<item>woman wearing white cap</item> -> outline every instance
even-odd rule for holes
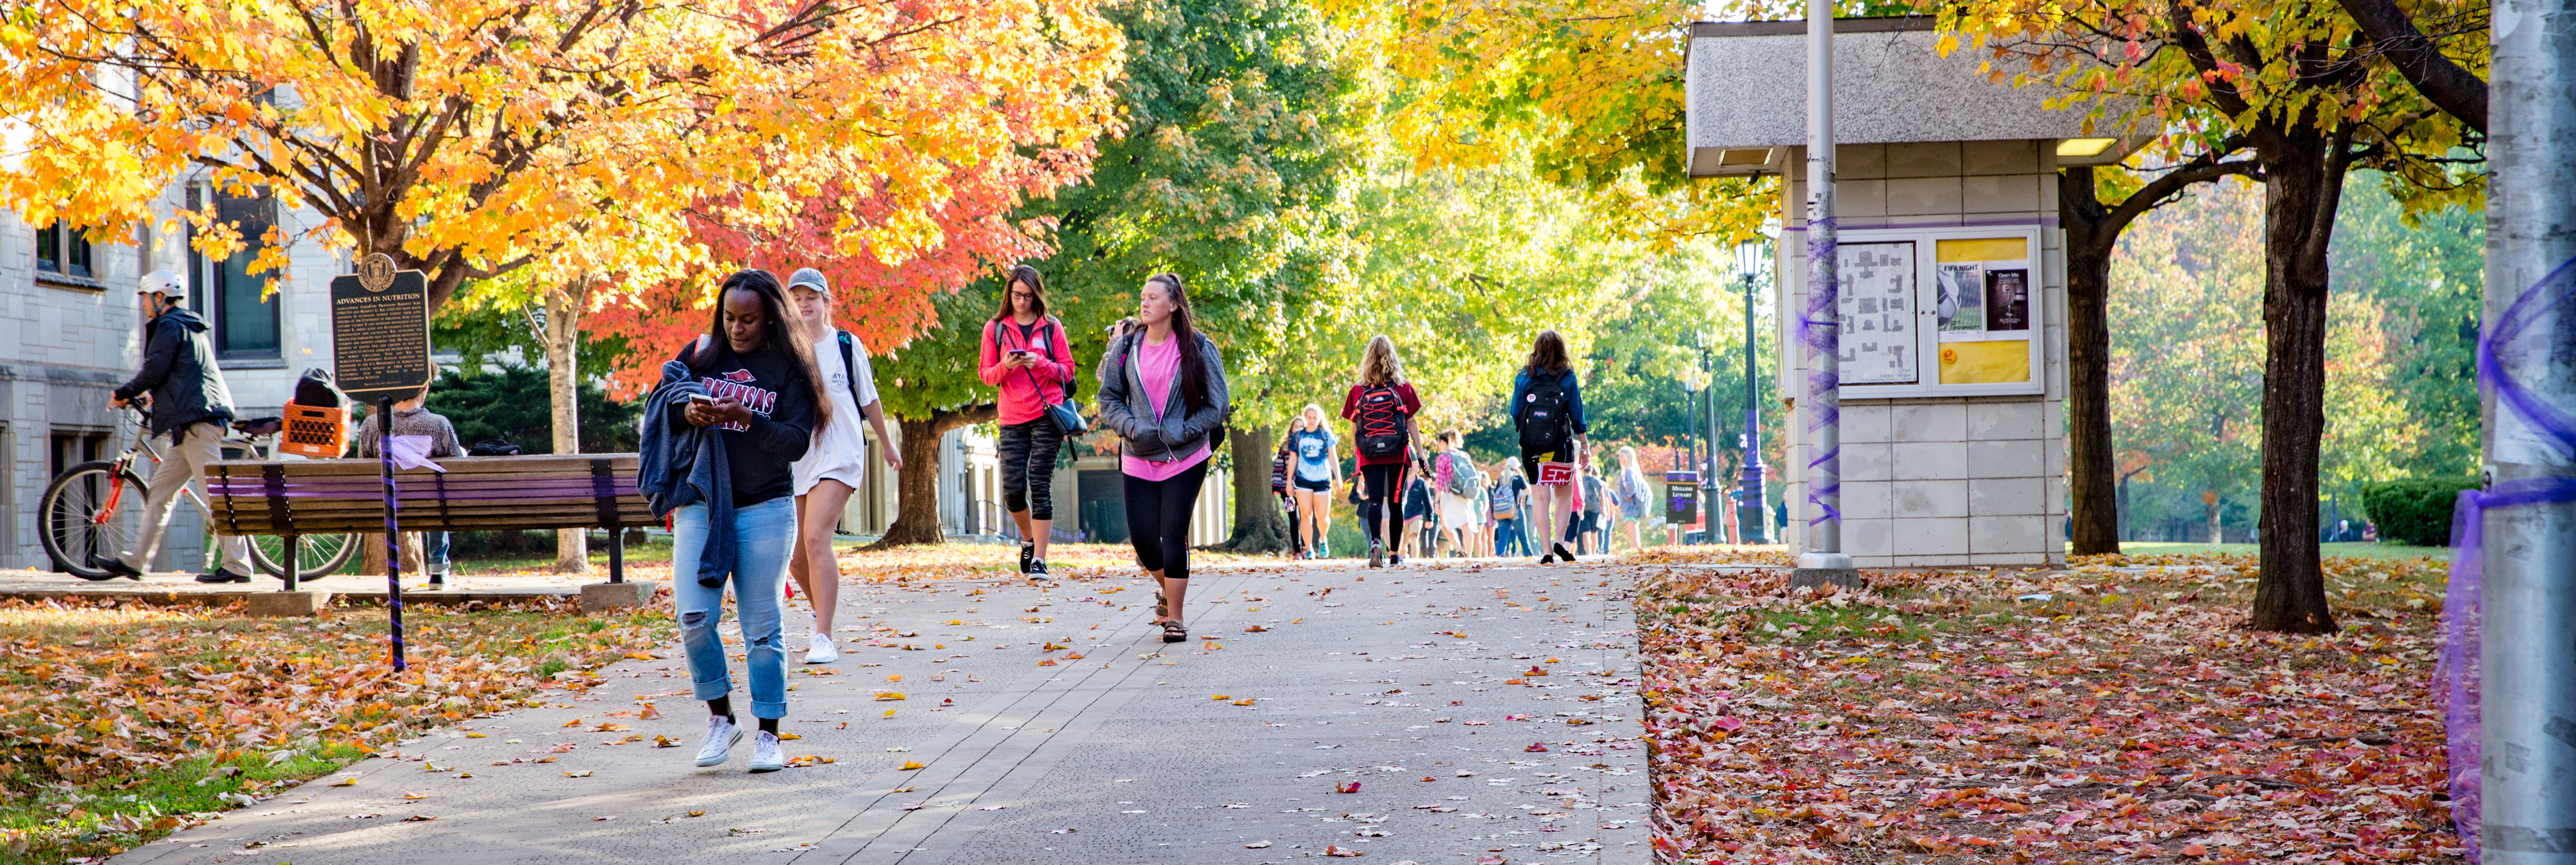
[[[868,439],[856,424],[838,423],[818,427],[804,456],[792,464],[799,530],[790,561],[790,573],[805,592],[814,615],[813,636],[805,661],[809,664],[832,663],[839,657],[831,636],[838,593],[839,569],[831,542],[847,501],[864,478]],[[857,337],[832,325],[829,280],[814,268],[800,268],[789,279],[789,297],[809,335],[825,393],[838,417],[865,417],[889,469],[901,471],[903,462],[886,430],[866,347]]]

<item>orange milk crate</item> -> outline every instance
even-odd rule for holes
[[[276,449],[281,452],[319,458],[336,458],[342,456],[345,449],[347,425],[347,411],[339,408],[315,407],[288,403],[283,406],[283,427]]]

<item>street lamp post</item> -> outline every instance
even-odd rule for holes
[[[1744,455],[1739,480],[1741,500],[1738,505],[1738,518],[1742,542],[1748,544],[1770,544],[1767,532],[1765,473],[1758,409],[1759,383],[1756,358],[1756,336],[1754,286],[1763,254],[1763,243],[1749,239],[1737,247],[1737,261],[1743,284],[1745,332],[1744,347],[1744,427],[1741,440]]]
[[[1719,415],[1715,380],[1717,376],[1714,356],[1715,340],[1709,334],[1703,333],[1695,337],[1701,349],[1703,367],[1710,383],[1707,392],[1705,420],[1709,444],[1705,476],[1708,480],[1703,496],[1704,518],[1704,541],[1710,544],[1721,544],[1725,542],[1722,527],[1722,508],[1726,506],[1712,493],[1718,488]]]

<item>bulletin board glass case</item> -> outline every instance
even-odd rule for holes
[[[1842,233],[1838,245],[1841,397],[1845,399],[2032,394],[2042,393],[2044,298],[2037,228],[1923,228],[1856,230]]]

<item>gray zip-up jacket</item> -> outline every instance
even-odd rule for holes
[[[1158,423],[1133,356],[1144,332],[1140,329],[1115,339],[1104,353],[1109,362],[1102,367],[1098,423],[1121,437],[1124,455],[1160,462],[1175,461],[1193,452],[1224,424],[1230,412],[1230,398],[1224,367],[1217,348],[1203,333],[1196,336],[1207,373],[1208,403],[1194,410],[1183,412],[1182,376],[1175,374],[1164,404],[1171,409]]]

